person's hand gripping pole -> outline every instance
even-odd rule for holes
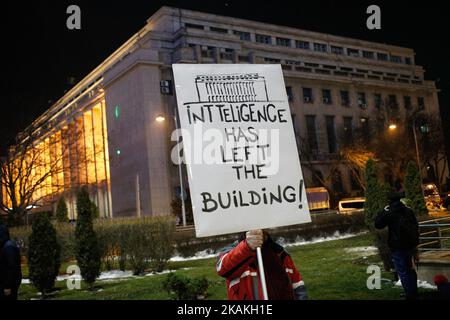
[[[253,230],[246,233],[246,242],[251,250],[256,250],[257,254],[258,266],[262,288],[264,300],[268,300],[268,296],[265,275],[261,248],[264,242],[264,234],[262,230]]]

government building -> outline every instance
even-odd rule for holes
[[[283,71],[298,143],[307,143],[310,154],[309,161],[314,162],[315,174],[307,167],[303,168],[307,187],[319,186],[313,175],[323,175],[339,152],[339,133],[342,128],[346,133],[358,129],[367,130],[376,123],[379,110],[386,105],[396,110],[396,121],[403,121],[409,112],[418,111],[439,116],[438,92],[434,82],[425,80],[423,68],[415,64],[415,54],[412,49],[234,18],[168,7],[163,7],[147,20],[146,25],[68,92],[31,125],[42,130],[43,147],[48,138],[60,141],[47,155],[63,155],[61,164],[65,170],[50,177],[46,188],[42,189],[50,204],[64,196],[68,205],[70,219],[76,219],[75,196],[73,191],[80,185],[89,185],[93,199],[99,207],[100,217],[126,217],[171,214],[171,201],[181,195],[178,167],[171,162],[171,153],[175,143],[171,141],[171,134],[175,127],[174,119],[176,103],[171,65],[176,63],[197,64],[281,64]],[[338,171],[340,188],[348,197],[360,193],[347,169],[343,168]],[[80,133],[75,144],[69,142],[75,131]],[[64,186],[61,191],[51,187],[55,181]],[[183,167],[184,188],[188,189],[186,172]]]

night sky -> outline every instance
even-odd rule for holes
[[[1,70],[0,152],[4,152],[5,148],[19,131],[23,129],[41,114],[69,88],[67,77],[74,77],[79,81],[136,32],[145,25],[146,20],[163,5],[173,6],[265,22],[379,42],[409,47],[416,51],[416,63],[423,66],[426,71],[426,79],[437,81],[437,85],[442,91],[440,98],[441,111],[447,134],[450,135],[450,106],[450,54],[448,12],[443,1],[427,1],[420,5],[410,1],[292,1],[249,1],[241,0],[217,1],[156,1],[152,0],[106,1],[101,0],[81,1],[77,0],[65,1],[61,0],[41,1],[14,1],[2,2],[0,14],[3,61]],[[82,31],[69,31],[66,27],[66,8],[71,4],[80,5],[82,12]],[[382,31],[369,31],[366,27],[366,8],[373,3],[382,8]]]

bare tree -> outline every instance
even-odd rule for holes
[[[321,155],[311,149],[307,139],[303,137],[299,137],[299,147],[302,165],[309,170],[314,180],[318,182],[322,186],[329,192],[332,202],[335,202],[343,190],[336,190],[336,185],[341,184],[342,174],[341,169],[347,169],[350,173],[352,178],[359,186],[363,190],[365,189],[364,182],[363,172],[365,164],[369,158],[373,157],[373,153],[368,151],[359,144],[355,143],[353,139],[351,141],[344,139],[343,135],[339,135],[339,139],[341,147],[338,153],[334,154],[325,154]]]
[[[15,145],[9,148],[5,157],[0,159],[0,169],[2,196],[0,203],[0,210],[7,214],[11,223],[21,223],[29,211],[37,207],[46,206],[55,202],[62,193],[81,184],[87,184],[87,178],[80,179],[80,170],[86,171],[88,166],[94,161],[95,156],[94,152],[86,152],[86,148],[79,147],[84,141],[83,129],[71,123],[63,129],[44,133],[39,129],[29,128],[18,136]]]

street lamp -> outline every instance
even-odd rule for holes
[[[395,130],[397,129],[397,125],[395,124],[390,124],[389,126],[389,130],[392,130],[390,131]]]
[[[182,170],[180,153],[179,140],[179,134],[177,118],[177,110],[175,107],[175,113],[173,117],[174,122],[177,136],[177,153],[179,161],[178,169],[179,173],[180,187],[180,194],[182,201],[182,222],[184,227],[188,226],[187,225],[186,214],[186,210],[184,192],[184,185],[183,181]],[[165,122],[166,119],[164,115],[158,115],[155,120],[160,123]]]
[[[418,142],[416,130],[416,119],[414,119],[413,122],[413,132],[414,140],[415,144],[416,154],[418,165],[419,173],[421,181],[421,185],[423,183],[422,170],[421,162],[420,157]],[[395,123],[391,123],[389,126],[389,130],[392,131],[396,130],[397,129],[397,125]]]

